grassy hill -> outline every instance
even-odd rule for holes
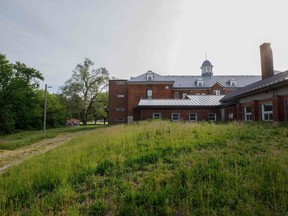
[[[201,123],[197,124],[181,123],[174,123],[163,121],[155,121],[129,125],[123,125],[95,130],[70,141],[66,144],[45,154],[29,160],[9,170],[0,176],[0,215],[142,215],[275,215],[288,215],[288,129],[284,126],[274,126],[270,124],[243,124],[239,123],[217,124]]]

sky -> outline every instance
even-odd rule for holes
[[[69,79],[75,66],[84,62],[85,57],[95,62],[94,68],[105,67],[110,73],[111,77],[126,79],[140,75],[150,70],[161,75],[201,75],[201,63],[207,58],[213,65],[214,75],[260,75],[261,71],[260,60],[260,45],[265,42],[271,43],[274,60],[274,69],[281,71],[288,70],[288,58],[287,0],[193,0],[48,0],[0,0],[0,51],[12,62],[19,61],[38,70],[43,74],[45,81],[41,83],[41,88],[46,84],[52,87],[49,91],[57,93],[59,87],[64,85],[65,81]]]

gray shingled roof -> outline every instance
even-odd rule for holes
[[[138,105],[138,107],[194,107],[213,106],[219,106],[220,104],[220,99],[224,96],[206,95],[188,95],[187,97],[190,99],[141,99]]]
[[[284,71],[286,72],[279,73],[271,77],[267,78],[263,80],[258,81],[237,90],[228,94],[220,100],[223,102],[225,102],[233,99],[236,97],[240,97],[250,93],[252,93],[256,91],[260,91],[263,89],[267,88],[272,87],[275,85],[286,83],[288,84],[288,71]]]
[[[147,80],[146,77],[146,73],[136,77],[131,77],[131,79],[127,81],[129,82],[127,83],[135,83],[156,82],[173,82],[173,88],[179,89],[182,88],[193,88],[198,89],[211,87],[217,82],[224,87],[231,88],[236,88],[232,86],[230,86],[230,81],[231,79],[236,81],[237,83],[236,87],[241,87],[245,86],[254,82],[260,81],[261,77],[259,76],[243,76],[239,75],[231,76],[210,76],[212,77],[206,76],[162,76],[158,74],[153,72],[154,76],[154,80]],[[199,79],[200,77],[203,81],[203,86],[197,86],[197,79]]]

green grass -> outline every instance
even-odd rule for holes
[[[288,215],[288,130],[286,126],[276,126],[268,124],[244,124],[240,123],[218,124],[201,123],[197,124],[181,123],[174,123],[163,121],[153,121],[130,125],[122,125],[99,129],[78,137],[59,147],[45,154],[28,160],[2,174],[0,184],[0,215],[179,215]]]
[[[57,128],[55,129],[47,129],[45,135],[42,129],[42,131],[26,131],[4,136],[0,136],[0,150],[14,150],[21,147],[32,144],[39,141],[50,138],[53,138],[59,135],[61,135],[82,131],[94,129],[100,125],[95,126],[90,125],[88,126],[68,127]]]

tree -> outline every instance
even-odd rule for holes
[[[11,133],[15,131],[15,129],[20,129],[35,128],[39,126],[39,118],[37,110],[38,105],[35,94],[35,89],[39,88],[39,81],[44,79],[41,73],[37,70],[33,68],[27,67],[24,63],[17,62],[14,64],[10,63],[7,59],[5,55],[0,53],[0,133]]]
[[[109,72],[104,68],[93,69],[91,68],[94,64],[90,59],[86,58],[83,64],[78,64],[74,70],[72,71],[72,75],[70,79],[66,81],[64,86],[62,89],[62,93],[66,96],[68,101],[74,106],[76,105],[78,112],[83,123],[83,125],[86,125],[88,120],[89,115],[91,112],[93,105],[100,93],[104,91],[108,84],[109,76]]]
[[[104,120],[104,125],[107,119],[108,113],[107,106],[108,108],[108,92],[106,91],[107,92],[103,92],[100,94],[99,95],[96,102],[94,104],[91,112],[94,118],[95,122],[95,125],[98,119]]]

